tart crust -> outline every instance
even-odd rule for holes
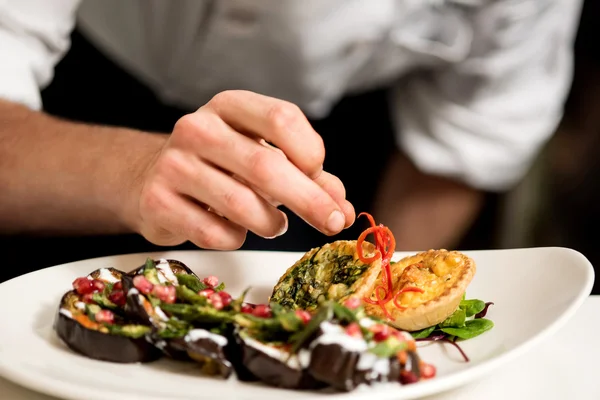
[[[430,250],[406,257],[390,265],[394,294],[406,287],[416,287],[422,289],[424,293],[414,292],[406,292],[399,295],[397,299],[399,304],[407,309],[398,309],[391,300],[385,306],[392,318],[388,323],[396,328],[409,331],[417,331],[437,324],[443,321],[457,309],[464,293],[476,273],[476,264],[471,258],[460,252],[442,249],[438,250]],[[366,312],[371,315],[387,321],[385,314],[379,305],[372,305],[364,303]],[[380,284],[380,278],[371,290]],[[372,292],[371,299],[376,299]]]
[[[339,240],[310,250],[281,276],[277,284],[275,285],[269,300],[292,308],[313,309],[323,300],[333,300],[341,303],[351,296],[361,298],[369,295],[371,288],[375,286],[379,278],[381,270],[381,260],[378,256],[374,261],[368,264],[363,263],[358,257],[356,240]],[[354,268],[358,268],[352,278],[353,283],[349,286],[342,283],[336,283],[332,278],[336,270],[340,270],[340,264]],[[363,254],[367,257],[375,253],[375,247],[372,243],[363,241]],[[297,300],[299,290],[311,296],[304,295],[302,300]],[[305,270],[298,278],[298,271]],[[318,298],[323,293],[324,297]]]

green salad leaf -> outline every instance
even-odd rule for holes
[[[473,338],[480,335],[485,332],[493,328],[494,324],[491,320],[482,318],[466,321],[466,322],[464,327],[450,327],[440,328],[441,331],[449,335],[456,336],[457,338],[465,340]]]
[[[490,305],[479,299],[474,299],[466,300],[464,296],[455,312],[445,320],[438,324],[418,331],[410,332],[414,339],[424,339],[442,336],[454,340],[458,339],[465,340],[473,338],[478,336],[494,327],[494,323],[490,320],[482,317],[479,315]]]

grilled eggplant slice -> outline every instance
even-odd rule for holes
[[[234,370],[238,380],[244,382],[255,382],[260,380],[257,376],[250,371],[244,364],[243,353],[243,346],[244,344],[240,336],[240,331],[239,327],[233,327],[228,330],[227,335],[228,343],[225,349],[226,358],[230,361]]]
[[[300,356],[291,354],[286,346],[282,346],[281,343],[268,343],[262,342],[253,337],[247,330],[240,330],[239,335],[240,341],[242,345],[242,361],[244,366],[255,376],[268,385],[281,388],[310,390],[325,387],[326,385],[316,380],[306,371],[306,359]]]
[[[174,285],[178,285],[178,275],[189,275],[199,280],[197,276],[187,265],[180,261],[171,259],[165,259],[153,260],[149,258],[145,264],[129,272],[128,275],[133,276],[143,274],[148,269],[157,268],[157,278],[161,284],[168,282]]]
[[[81,301],[81,296],[75,291],[69,291],[62,298],[54,325],[54,329],[63,342],[71,349],[76,352],[93,359],[122,363],[148,362],[158,359],[161,354],[153,345],[146,340],[145,336],[149,331],[149,327],[133,324],[116,316],[113,322],[99,322],[99,313],[108,311],[95,304],[86,304]]]
[[[270,301],[292,309],[300,309],[312,311],[328,300],[343,302],[352,296],[361,298],[370,294],[381,270],[381,259],[377,258],[369,264],[363,263],[359,258],[357,252],[357,241],[337,241],[311,250],[286,271],[275,286],[271,295]],[[363,242],[363,249],[365,256],[373,253],[376,249],[371,243]]]
[[[324,382],[340,391],[351,391],[361,384],[371,385],[380,382],[397,382],[400,378],[401,366],[397,355],[409,346],[402,337],[391,335],[384,340],[375,342],[369,334],[364,335],[360,332],[367,328],[354,324],[345,327],[326,321],[320,324],[318,337],[309,345],[310,361],[307,370],[314,378]],[[371,326],[371,320],[363,319],[362,322],[367,326]]]
[[[131,318],[137,320],[140,324],[162,328],[162,322],[167,321],[168,317],[159,306],[160,300],[170,304],[176,300],[176,288],[179,284],[178,276],[189,275],[192,280],[200,281],[189,268],[179,261],[162,259],[157,262],[149,258],[144,265],[135,269],[122,278],[123,289],[126,294],[126,310]]]
[[[179,343],[182,344],[189,357],[200,364],[204,374],[226,378],[230,376],[233,370],[232,364],[226,357],[225,350],[229,341],[224,335],[216,334],[204,329],[195,328],[189,331]]]

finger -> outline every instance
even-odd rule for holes
[[[170,232],[174,237],[185,238],[201,248],[217,250],[234,250],[240,248],[245,241],[246,230],[240,226],[203,209],[193,201],[183,196],[167,190],[154,189],[144,197],[147,226],[145,235],[150,241],[157,237],[164,236],[164,232]]]
[[[270,204],[275,207],[279,207],[282,204],[268,195],[258,188],[254,186],[241,177],[236,175],[232,175],[232,177],[253,190]],[[273,146],[268,143],[263,139],[257,138],[257,142],[261,145],[270,150],[274,151],[285,159],[288,159],[283,152],[279,149]]]
[[[251,132],[274,144],[286,154],[293,164],[310,177],[316,177],[322,169],[325,153],[323,141],[319,134],[314,130],[305,116],[297,106],[289,102],[247,91],[224,91],[215,96],[207,105],[217,113],[226,123],[239,132]]]
[[[341,209],[345,217],[345,228],[347,228],[353,224],[356,217],[354,208],[350,202],[346,200],[346,190],[341,180],[337,177],[325,171],[323,171],[314,181],[328,193],[337,203]]]
[[[281,235],[287,231],[287,217],[283,212],[274,207],[250,188],[223,172],[195,158],[194,162],[188,163],[189,171],[182,171],[178,179],[182,180],[177,185],[183,193],[210,206],[211,211],[226,218],[232,222],[245,228],[262,237],[273,238]]]
[[[216,115],[206,110],[201,110],[180,119],[172,135],[182,142],[178,146],[192,146],[201,157],[229,172],[240,177],[269,197],[284,205],[314,227],[324,233],[330,235],[336,234],[344,228],[346,220],[340,208],[330,195],[295,166],[276,152],[266,148],[250,138],[235,131]]]

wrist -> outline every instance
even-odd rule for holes
[[[111,173],[114,179],[115,196],[106,196],[112,199],[113,203],[109,205],[113,214],[122,227],[127,231],[141,234],[141,228],[142,222],[139,211],[139,200],[146,173],[160,153],[162,148],[168,139],[168,135],[142,132],[131,131],[118,138],[120,151],[111,153],[121,159],[106,165],[117,167]]]

